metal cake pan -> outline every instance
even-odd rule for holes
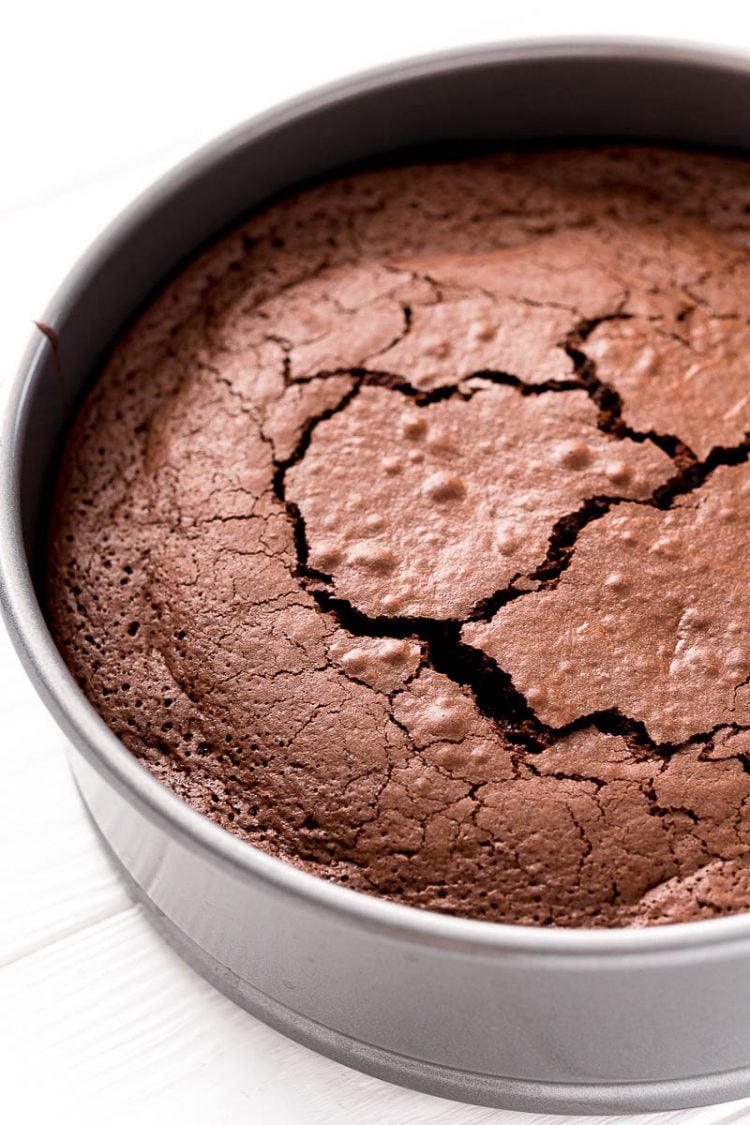
[[[547,1112],[624,1112],[692,1106],[750,1094],[750,915],[631,931],[538,929],[453,918],[372,898],[306,874],[238,840],[184,804],[150,775],[105,726],[71,678],[47,630],[33,583],[31,561],[44,510],[45,482],[65,421],[55,350],[46,336],[36,333],[5,404],[0,451],[0,573],[3,607],[13,640],[36,688],[70,739],[71,764],[90,814],[131,888],[160,928],[194,967],[242,1005],[284,1033],[353,1067],[428,1092],[488,1105]],[[59,361],[72,394],[79,391],[126,320],[175,266],[207,239],[273,194],[314,175],[404,146],[449,141],[494,142],[573,137],[640,138],[750,150],[750,63],[744,59],[695,49],[636,42],[560,41],[488,47],[426,58],[348,80],[278,108],[222,137],[167,175],[110,226],[65,280],[43,317],[59,336]]]

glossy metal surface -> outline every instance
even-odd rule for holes
[[[51,343],[41,334],[33,340],[6,406],[0,446],[0,587],[6,619],[29,675],[71,740],[72,765],[89,810],[113,856],[163,932],[200,971],[253,1012],[292,1036],[353,1066],[427,1091],[487,1104],[539,1111],[584,1112],[659,1110],[750,1094],[750,916],[635,931],[544,930],[462,920],[399,906],[322,882],[238,841],[174,797],[131,757],[90,707],[67,671],[46,629],[28,568],[42,508],[45,477],[68,411]],[[59,360],[71,396],[80,389],[124,321],[173,267],[207,238],[276,191],[341,164],[410,144],[591,136],[652,138],[750,149],[750,68],[745,60],[647,44],[585,43],[519,44],[434,57],[353,79],[271,112],[225,136],[175,170],[113,223],[69,276],[44,316],[60,337]]]

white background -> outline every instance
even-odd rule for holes
[[[282,99],[353,71],[416,53],[473,43],[540,35],[623,34],[679,39],[750,51],[750,18],[739,4],[625,3],[523,3],[407,0],[366,3],[201,0],[201,4],[134,0],[124,4],[18,0],[0,19],[0,326],[0,394],[13,373],[35,317],[41,317],[47,298],[85,245],[130,199],[176,160],[215,134]],[[68,775],[61,736],[28,684],[0,628],[0,1120],[15,1123],[117,1121],[301,1125],[551,1125],[592,1119],[538,1117],[467,1107],[391,1087],[320,1058],[269,1030],[211,990],[166,948],[122,890],[98,848]],[[701,1124],[750,1121],[749,1102],[667,1115],[597,1120]]]

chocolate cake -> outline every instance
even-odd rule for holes
[[[599,927],[681,922],[750,908],[750,164],[730,156],[630,147],[514,152],[372,168],[306,188],[267,206],[177,274],[116,345],[70,429],[56,486],[48,548],[47,607],[52,632],[83,691],[127,748],[180,797],[242,839],[326,879],[412,906],[516,924]]]

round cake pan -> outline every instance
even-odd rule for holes
[[[31,679],[70,739],[72,767],[92,818],[130,886],[165,935],[200,972],[253,1013],[292,1037],[353,1067],[432,1093],[484,1104],[535,1111],[590,1112],[664,1110],[750,1095],[750,915],[637,930],[538,929],[459,919],[393,904],[318,880],[241,842],[181,802],[131,756],[89,705],[63,664],[46,627],[34,583],[32,563],[44,514],[46,482],[66,420],[67,409],[123,325],[162,280],[203,242],[279,191],[338,167],[409,146],[461,142],[502,145],[530,139],[633,138],[750,150],[750,65],[742,59],[687,48],[628,42],[563,41],[489,47],[423,59],[348,80],[281,107],[227,134],[170,173],[113,223],[73,270],[43,316],[53,333],[36,332],[5,407],[0,452],[0,555],[2,599],[8,625]]]

